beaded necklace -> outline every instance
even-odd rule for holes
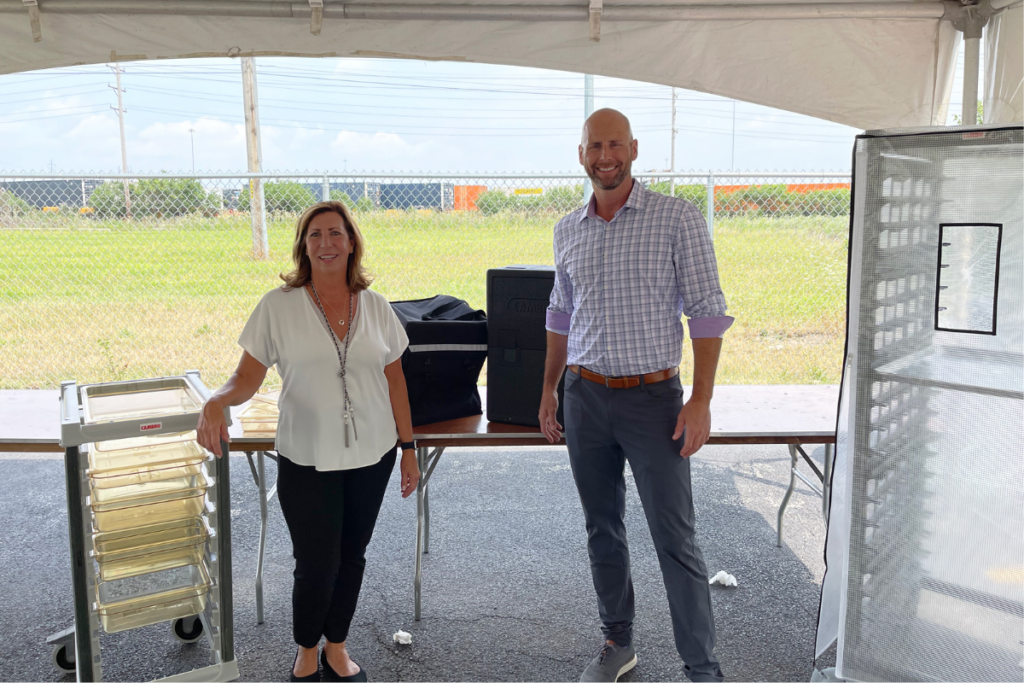
[[[330,323],[314,285],[310,281],[310,286],[317,304],[322,314],[330,332],[332,341],[336,349],[340,366],[339,376],[342,380],[343,396],[344,442],[345,448],[349,447],[349,424],[351,420],[354,440],[358,440],[358,436],[355,421],[354,409],[347,390],[346,367],[350,340],[353,334],[352,323],[354,316],[354,293],[350,293],[349,319],[344,341],[344,351],[339,347],[337,336],[330,327]],[[344,320],[339,322],[344,325]]]

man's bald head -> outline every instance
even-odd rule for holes
[[[606,108],[594,112],[584,124],[581,142],[579,149],[579,161],[593,182],[596,189],[613,190],[619,187],[628,180],[627,188],[631,188],[631,162],[637,158],[637,143],[633,138],[629,119],[616,110]]]
[[[627,117],[617,110],[610,108],[603,108],[592,113],[585,122],[582,130],[581,143],[585,148],[589,137],[592,133],[604,132],[610,129],[624,132],[626,141],[632,142],[633,138],[630,123]]]

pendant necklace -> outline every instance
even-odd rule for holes
[[[345,335],[344,344],[344,351],[339,347],[337,335],[330,328],[329,320],[314,285],[310,281],[310,286],[317,304],[323,316],[336,350],[340,366],[339,376],[342,380],[343,398],[344,446],[349,448],[349,425],[351,421],[354,440],[358,440],[353,406],[347,390],[346,366],[350,340],[353,333],[351,327],[354,309],[355,294],[350,291],[348,331]],[[340,320],[339,325],[346,325],[345,320]]]
[[[329,302],[324,301],[328,308],[331,308],[332,312],[338,317],[338,322],[339,326],[346,326],[346,320],[340,316],[334,308]],[[350,313],[351,311],[351,299],[350,301]]]

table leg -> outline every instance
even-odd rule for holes
[[[423,476],[425,472],[427,449],[419,446],[416,450],[418,464],[421,474],[421,478],[417,486],[416,498],[417,506],[416,511],[417,515],[414,584],[414,619],[419,622],[421,614],[421,573],[423,541],[424,495],[425,482]]]
[[[261,525],[258,549],[257,569],[255,583],[256,601],[257,623],[261,625],[264,621],[263,575],[268,517],[268,510],[265,465],[265,452],[260,450],[257,454],[257,467]]]
[[[831,444],[825,444],[824,449],[824,463],[822,487],[823,509],[823,516],[827,526],[829,517],[831,486],[832,468],[835,450],[835,445]]]
[[[253,477],[254,483],[259,487],[259,478],[257,470],[253,458],[253,451],[246,451],[245,453],[250,470]]]
[[[790,481],[785,495],[778,511],[777,524],[777,546],[782,547],[783,531],[783,518],[787,506],[795,488],[797,461],[797,451],[795,445],[789,444],[788,446],[791,459],[790,476]]]
[[[423,496],[423,524],[424,528],[423,535],[423,554],[429,554],[430,530],[429,483],[429,477],[424,481]]]

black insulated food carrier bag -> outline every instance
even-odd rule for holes
[[[473,309],[466,301],[447,295],[439,295],[431,298],[390,303],[409,337],[409,346],[402,356],[402,365],[408,389],[413,426],[482,414],[482,407],[477,387],[478,378],[487,354],[487,322],[485,311]]]

